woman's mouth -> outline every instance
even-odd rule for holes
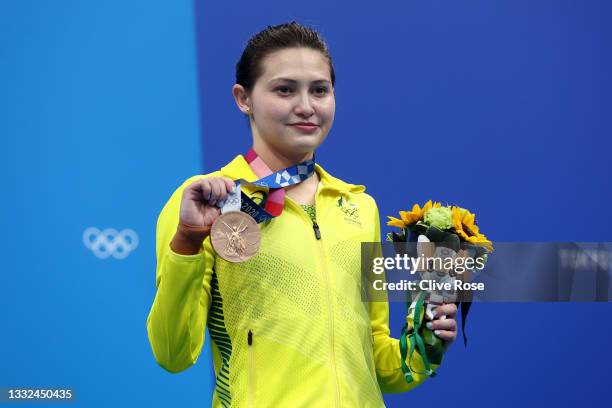
[[[288,125],[292,127],[293,127],[303,132],[310,133],[315,132],[318,127],[319,126],[311,123],[295,123],[293,124]]]

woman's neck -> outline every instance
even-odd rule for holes
[[[270,169],[273,173],[298,164],[306,160],[313,158],[313,152],[310,152],[294,154],[289,155],[278,151],[269,146],[264,145],[255,141],[253,145],[253,148],[257,154]]]

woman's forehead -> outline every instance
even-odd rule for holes
[[[265,57],[262,62],[262,72],[261,79],[267,82],[282,79],[306,80],[310,81],[319,80],[325,80],[330,81],[330,70],[328,60],[320,51],[307,48],[288,48],[273,52]]]

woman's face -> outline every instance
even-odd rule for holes
[[[308,48],[287,48],[267,55],[261,62],[262,74],[256,81],[250,94],[246,100],[249,110],[251,127],[255,144],[263,144],[270,150],[288,156],[311,153],[322,143],[332,126],[335,110],[335,97],[331,81],[329,64],[326,58],[321,52]]]

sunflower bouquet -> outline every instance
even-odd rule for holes
[[[420,279],[438,283],[437,290],[421,290],[408,293],[408,306],[406,322],[400,338],[400,350],[402,357],[402,369],[408,383],[413,381],[409,365],[416,347],[422,357],[426,372],[421,374],[435,375],[429,364],[441,364],[444,348],[443,342],[422,324],[425,313],[432,320],[435,307],[443,303],[460,302],[463,326],[471,303],[471,292],[467,290],[455,290],[457,283],[467,283],[472,277],[474,271],[483,268],[488,256],[493,250],[492,242],[481,233],[474,214],[468,210],[455,205],[442,206],[439,202],[434,202],[430,200],[422,207],[417,204],[413,206],[411,211],[399,211],[399,218],[389,216],[388,226],[397,227],[400,231],[387,234],[387,240],[396,243],[396,251],[406,250],[424,261],[416,264]],[[405,245],[401,243],[417,243]]]

